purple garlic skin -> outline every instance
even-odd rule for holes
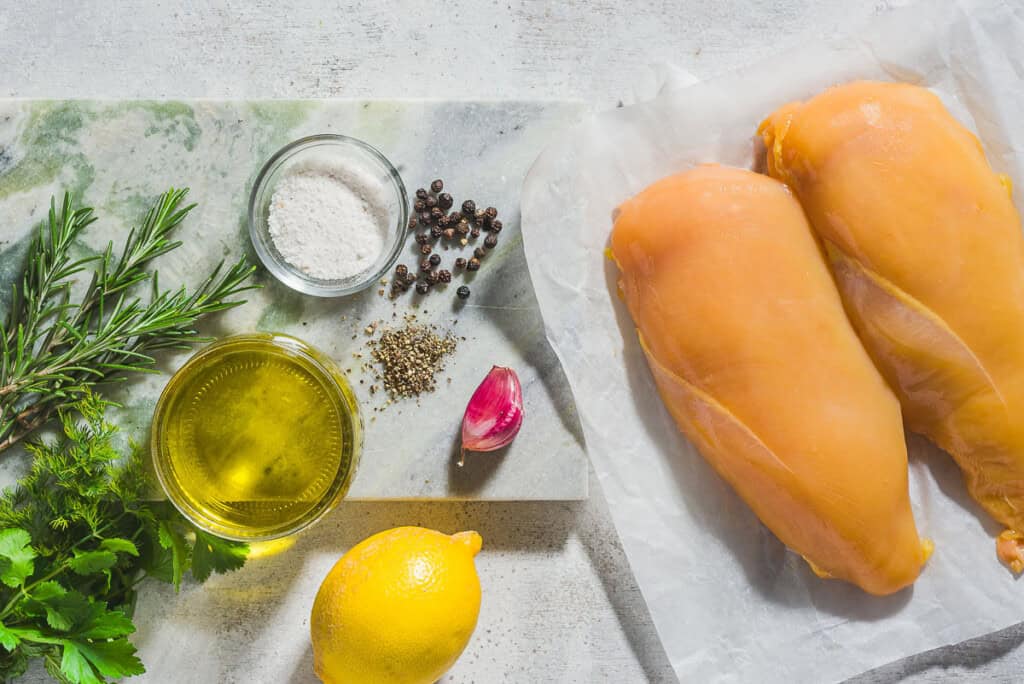
[[[524,415],[521,385],[515,371],[510,368],[494,366],[475,391],[467,405],[462,422],[462,456],[458,465],[463,465],[466,451],[487,452],[497,450],[511,443],[521,428]]]

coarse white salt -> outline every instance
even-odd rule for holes
[[[267,221],[269,233],[275,247],[285,261],[310,277],[323,280],[339,280],[358,275],[373,266],[385,248],[389,217],[382,183],[364,170],[335,159],[316,158],[293,165],[286,170],[274,189],[270,202]]]

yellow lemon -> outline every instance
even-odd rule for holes
[[[473,559],[483,544],[480,535],[471,531],[448,535],[420,527],[399,527],[373,535],[356,545],[335,564],[323,582],[314,601],[311,618],[311,633],[315,672],[325,684],[431,684],[454,665],[470,639],[479,615],[481,590]]]

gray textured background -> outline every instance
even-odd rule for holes
[[[706,79],[824,34],[850,31],[859,23],[897,3],[868,0],[700,0],[639,3],[603,0],[550,2],[437,0],[406,2],[158,2],[23,2],[0,1],[0,96],[43,97],[580,97],[601,108],[650,89],[656,79],[650,65],[670,62]],[[331,544],[339,553],[366,534],[397,524],[422,524],[441,528],[476,527],[486,539],[480,565],[486,587],[481,625],[465,656],[445,682],[597,682],[672,681],[671,674],[612,527],[597,482],[591,482],[592,499],[581,504],[346,504],[293,550],[329,567]],[[920,655],[863,675],[856,682],[1020,681],[1022,628],[1015,627],[982,639]],[[196,628],[226,629],[208,614],[209,606],[238,611],[247,604],[230,600],[230,582],[218,582],[213,587],[149,599],[154,619],[170,611]],[[256,651],[246,641],[245,612],[227,632],[229,647],[212,655],[205,682],[259,681],[259,658],[278,658],[273,646]],[[248,569],[237,581],[243,587],[274,586],[253,600],[304,601],[286,593],[272,559]],[[162,666],[152,663],[149,681],[186,681],[169,666],[193,656],[168,653]],[[312,682],[302,644],[291,681]],[[291,625],[281,631],[300,639],[305,626]],[[828,681],[828,663],[822,663],[821,681]]]

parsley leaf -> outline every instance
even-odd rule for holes
[[[19,587],[34,571],[33,559],[37,556],[30,546],[31,536],[27,530],[14,528],[0,531],[0,581],[10,587]]]
[[[1,623],[0,624],[0,645],[9,652],[13,651],[21,642],[21,640],[17,633],[11,630]]]
[[[196,540],[192,558],[192,574],[199,581],[204,581],[210,576],[211,572],[223,573],[240,568],[244,565],[248,551],[248,545],[219,538],[197,529],[195,532]]]
[[[139,552],[137,547],[132,541],[120,538],[107,538],[102,541],[100,545],[101,549],[117,553],[126,553],[133,556],[139,556]]]
[[[69,567],[75,572],[80,575],[88,575],[104,571],[112,567],[117,561],[116,556],[112,551],[98,550],[83,552],[75,550],[73,558],[68,561]]]

